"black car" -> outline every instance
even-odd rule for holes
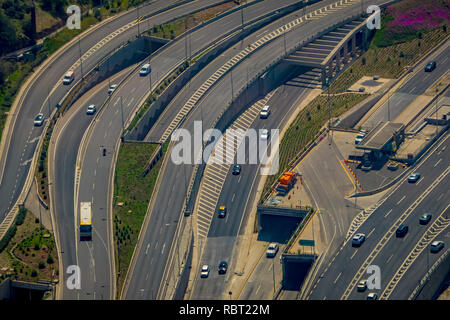
[[[408,226],[406,225],[401,225],[397,228],[396,233],[396,237],[403,237],[407,234],[408,230]]]
[[[430,61],[425,67],[425,72],[432,72],[436,67],[436,62],[434,61]]]
[[[429,214],[425,214],[420,217],[419,221],[421,225],[426,225],[431,220],[432,216],[432,215],[428,213]]]
[[[241,166],[239,164],[235,164],[233,167],[233,169],[232,174],[235,175],[239,175],[241,171]]]
[[[221,274],[225,274],[227,271],[228,265],[226,261],[221,261],[218,268],[218,273]]]

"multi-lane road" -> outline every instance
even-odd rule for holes
[[[134,273],[129,285],[126,298],[144,299],[154,297],[159,287],[159,276],[156,280],[150,276],[157,270],[163,271],[165,264],[165,259],[155,259],[152,252],[165,256],[172,243],[172,237],[181,212],[187,187],[183,182],[186,174],[189,178],[192,173],[192,166],[180,166],[168,161],[164,171],[165,179],[169,181],[181,181],[182,183],[175,185],[161,185],[159,190],[155,190],[155,205],[151,213],[147,229],[143,235],[141,241],[145,248],[149,245],[150,250],[141,250],[136,259]],[[361,6],[359,1],[353,1],[340,8],[316,16],[312,19],[306,21],[290,32],[286,33],[286,37],[279,37],[252,54],[250,58],[243,61],[233,69],[233,88],[231,88],[231,77],[227,76],[214,86],[208,94],[197,106],[181,127],[193,132],[194,121],[202,121],[204,128],[209,128],[216,118],[221,110],[230,100],[232,91],[237,92],[246,85],[247,71],[250,79],[261,70],[284,53],[284,41],[288,49],[299,42],[331,25],[360,12]],[[333,2],[324,1],[317,4],[325,6]],[[297,13],[297,17],[303,15],[301,11]],[[238,211],[238,216],[244,213]],[[286,25],[290,20],[286,18]],[[217,292],[212,287],[212,291]],[[219,288],[222,284],[218,283]]]
[[[449,189],[450,181],[448,177],[449,170],[450,153],[442,151],[449,148],[450,140],[446,134],[419,163],[414,170],[422,173],[422,178],[416,183],[409,183],[406,177],[402,180],[364,222],[356,232],[366,234],[366,241],[359,247],[352,247],[351,237],[340,247],[331,261],[316,281],[308,295],[308,299],[366,299],[368,292],[376,292],[380,297],[399,268],[403,264],[423,235],[433,227],[433,222],[440,218],[444,224],[449,213]],[[428,269],[444,250],[437,254],[429,254],[429,245],[435,236],[426,240],[426,247],[421,259],[422,265],[419,269],[414,269],[421,264],[417,262],[403,277],[409,279],[399,284],[409,283],[415,287],[425,274]],[[364,293],[357,292],[355,285],[361,280],[367,279],[370,275],[365,272],[369,265],[375,265],[380,267],[381,285],[379,289],[368,290]],[[407,299],[412,291],[396,288],[391,298],[400,299]],[[395,234],[397,227],[401,224],[409,225],[409,230],[406,236],[398,239]],[[419,217],[426,213],[432,213],[432,220],[426,225],[419,225]],[[435,235],[438,240],[449,241],[448,237],[445,233]],[[428,259],[428,264],[423,265],[423,256]]]
[[[75,190],[75,213],[77,213],[77,203],[84,201],[91,201],[93,210],[93,224],[94,234],[92,243],[81,242],[77,249],[77,261],[84,275],[83,279],[86,283],[86,295],[92,296],[91,292],[95,289],[91,284],[95,282],[97,278],[104,277],[108,270],[113,270],[111,254],[112,250],[110,245],[111,229],[110,221],[111,215],[105,213],[110,212],[111,204],[112,182],[114,171],[114,157],[122,130],[124,124],[134,112],[150,89],[150,83],[155,87],[155,75],[165,75],[186,58],[186,39],[181,39],[171,43],[151,59],[152,73],[145,77],[141,77],[138,72],[134,72],[114,93],[110,100],[101,111],[91,130],[86,137],[80,161],[80,178]],[[242,15],[241,11],[235,11],[189,34],[189,43],[193,55],[220,39],[231,31],[239,29],[242,24]],[[295,1],[286,0],[284,1],[269,1],[257,3],[243,10],[244,18],[251,20]],[[107,157],[101,156],[101,150],[104,146],[107,150]],[[69,184],[69,180],[62,183]],[[97,290],[103,289],[97,286]]]
[[[10,124],[2,136],[2,152],[0,158],[0,222],[14,205],[22,190],[30,168],[30,162],[36,149],[43,127],[33,127],[33,119],[40,111],[47,117],[54,109],[56,105],[76,82],[68,86],[62,84],[61,79],[68,69],[73,69],[76,81],[81,78],[81,68],[84,74],[91,69],[107,54],[137,34],[137,10],[135,9],[110,19],[106,20],[98,26],[94,26],[71,43],[59,54],[55,54],[30,81],[17,99],[17,106],[10,115]],[[140,32],[144,30],[143,26],[159,24],[218,2],[220,0],[198,0],[170,9],[178,0],[170,0],[166,1],[153,1],[140,7],[138,16],[146,16],[161,12],[142,22]],[[82,54],[82,65],[78,62]]]

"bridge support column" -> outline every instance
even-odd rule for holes
[[[356,31],[351,38],[351,45],[352,49],[351,54],[352,57],[355,57],[356,53],[356,33],[357,35]]]
[[[321,69],[321,77],[322,87],[325,87],[327,83],[326,80],[326,67],[324,64]]]
[[[344,44],[343,48],[344,52],[343,57],[344,55],[343,62],[345,66],[349,60],[349,56],[348,49],[349,41],[346,41]]]

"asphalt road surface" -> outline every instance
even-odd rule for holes
[[[389,281],[423,234],[428,230],[439,214],[448,212],[449,187],[450,181],[448,177],[448,165],[450,158],[450,153],[446,151],[442,152],[443,146],[448,150],[450,142],[447,134],[413,170],[422,173],[422,177],[416,184],[408,183],[407,176],[400,182],[383,202],[366,220],[356,232],[366,234],[366,240],[359,248],[351,247],[351,241],[345,242],[314,286],[308,299],[340,299],[358,270],[368,257],[374,255],[369,265],[378,265],[381,270],[381,290],[370,290],[370,292],[377,292],[379,296]],[[403,238],[396,238],[395,233],[399,221],[409,226],[408,234]],[[351,299],[365,299],[369,291],[360,293],[354,288],[346,298]],[[419,217],[428,211],[434,218],[425,226],[419,224]],[[411,292],[397,288],[399,293],[398,297],[407,297]],[[439,254],[429,255],[429,266],[438,258]],[[420,279],[410,279],[416,285],[426,271],[422,266]],[[380,248],[380,240],[385,236],[389,237],[387,242]],[[365,271],[357,281],[367,279],[368,275]],[[407,213],[406,217],[400,220],[403,213]],[[409,273],[414,275],[414,270]],[[409,281],[403,281],[402,285]],[[425,250],[429,250],[428,245]]]

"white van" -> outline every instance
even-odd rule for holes
[[[151,68],[150,64],[146,64],[141,68],[140,72],[140,76],[145,76],[151,72]]]
[[[270,114],[270,109],[268,105],[265,105],[261,111],[260,112],[260,118],[263,119],[267,119]]]
[[[70,71],[66,73],[63,79],[63,84],[65,85],[69,85],[73,81],[75,77],[74,76],[74,72],[72,71]]]

